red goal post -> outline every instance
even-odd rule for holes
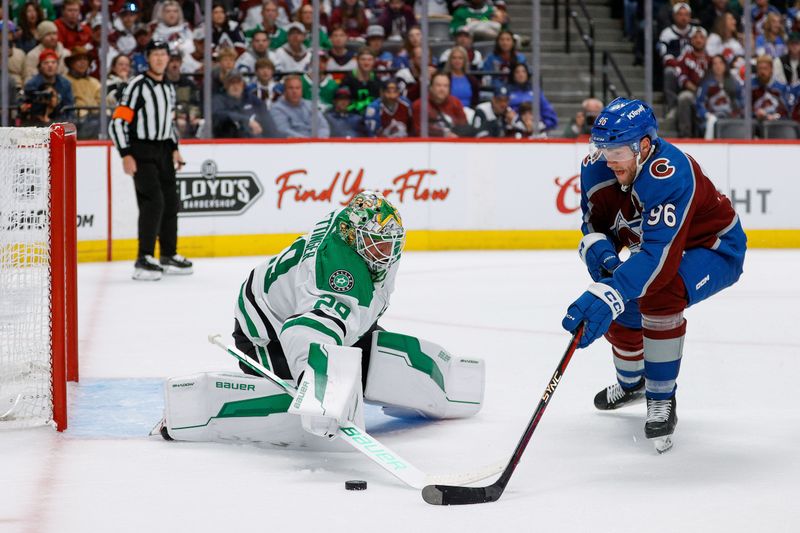
[[[0,128],[0,429],[12,429],[52,424],[59,432],[67,429],[67,381],[78,381],[76,152],[76,130],[73,124],[55,124],[47,128]]]
[[[50,128],[50,174],[51,208],[50,246],[51,256],[51,331],[53,420],[58,431],[63,431],[68,427],[66,381],[78,382],[77,277],[77,231],[76,178],[76,128],[72,123],[53,124]]]

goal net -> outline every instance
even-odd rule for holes
[[[74,203],[74,157],[75,137],[72,125],[55,125],[49,128],[0,128],[0,429],[52,424],[60,430],[66,429],[66,385],[68,353],[74,367],[72,371],[77,381],[77,345],[75,317],[75,233],[76,219]]]

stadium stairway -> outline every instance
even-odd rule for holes
[[[559,29],[553,29],[554,0],[541,0],[541,67],[542,83],[545,96],[555,109],[559,119],[559,127],[548,134],[552,137],[560,137],[566,125],[580,107],[582,101],[590,95],[589,54],[574,24],[570,24],[571,54],[565,53],[565,33],[564,0],[559,0]],[[602,65],[603,51],[611,52],[634,97],[642,97],[644,89],[644,67],[634,65],[633,44],[624,38],[622,19],[611,18],[611,8],[608,0],[584,0],[594,23],[595,35],[595,74],[593,82],[595,98],[603,100]],[[511,30],[522,38],[523,44],[521,51],[527,55],[530,63],[531,49],[529,42],[531,34],[532,0],[506,0],[511,21]],[[668,136],[674,135],[673,127],[663,120],[663,94],[654,91],[654,108],[659,119],[661,135]],[[609,70],[609,75],[620,96],[626,96],[622,86],[613,70]],[[573,2],[572,6],[578,13],[581,24],[588,32],[588,25],[577,3]]]

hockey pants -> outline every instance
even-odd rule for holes
[[[735,283],[742,274],[746,245],[746,238],[740,224],[738,221],[721,237],[714,250],[703,248],[690,249],[685,252],[676,276],[657,292],[627,303],[625,311],[611,326],[605,336],[612,346],[613,359],[619,384],[624,388],[633,388],[644,376],[647,397],[654,399],[668,399],[675,393],[682,355],[686,324],[683,314],[684,309],[700,302]]]

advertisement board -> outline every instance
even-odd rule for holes
[[[273,254],[327,212],[346,204],[360,189],[379,189],[399,207],[409,234],[408,249],[572,248],[580,238],[580,162],[586,151],[586,144],[554,141],[534,142],[372,142],[346,140],[321,142],[231,141],[184,142],[180,149],[187,164],[178,175],[180,247],[187,256]],[[789,203],[800,191],[797,172],[800,144],[714,143],[676,143],[695,157],[720,190],[731,198],[751,236],[751,245],[800,246],[800,219],[794,216]],[[112,259],[129,259],[134,255],[138,212],[132,178],[124,174],[116,150],[94,144],[78,148],[79,210],[86,218],[79,228],[80,242],[108,241]]]

